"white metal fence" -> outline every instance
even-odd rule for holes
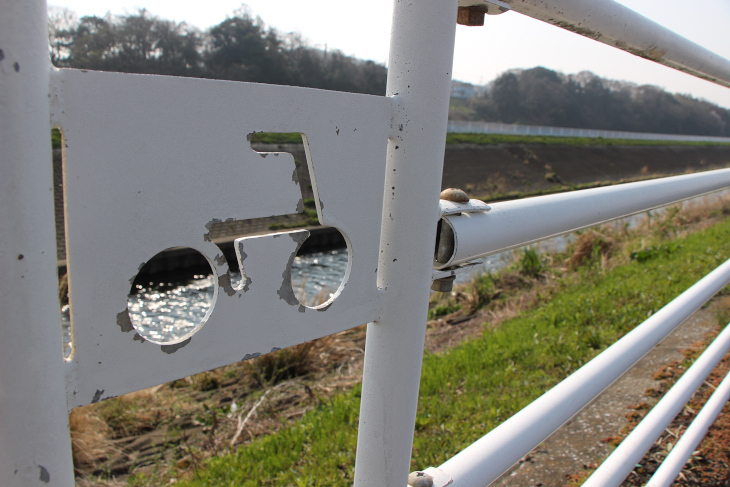
[[[508,124],[496,122],[464,121],[449,120],[447,130],[451,133],[476,133],[510,135],[542,136],[555,137],[574,137],[597,138],[631,140],[642,140],[691,142],[730,143],[730,137],[669,134],[664,134],[617,131],[570,128],[560,127]]]
[[[493,15],[510,9],[729,87],[730,63],[610,0],[506,0],[395,1],[387,96],[381,97],[245,83],[53,69],[49,62],[44,0],[0,0],[0,311],[0,482],[3,486],[74,485],[67,414],[71,409],[338,332],[368,322],[355,477],[355,486],[403,486],[407,483],[422,361],[429,291],[433,279],[448,279],[476,257],[730,186],[730,169],[498,204],[439,202],[456,19],[472,22],[486,11]],[[572,416],[730,280],[730,264],[726,263],[540,399],[440,467],[425,470],[436,486],[486,486]],[[342,285],[327,302],[313,309],[298,302],[291,288],[291,261],[307,232],[297,231],[237,239],[237,260],[246,278],[234,284],[220,250],[203,236],[212,221],[292,214],[302,209],[294,159],[286,154],[259,154],[246,145],[246,135],[256,131],[302,133],[320,223],[340,229],[347,242],[350,259]],[[206,319],[183,337],[163,343],[141,337],[128,317],[127,298],[131,282],[144,262],[169,247],[190,247],[206,257],[218,283]],[[63,132],[67,261],[74,352],[64,360],[57,293],[50,132],[52,126]],[[630,453],[610,460],[588,484],[614,485],[645,449],[646,441],[670,416],[728,348],[725,332],[653,414],[639,439],[625,442]],[[671,478],[728,394],[725,386],[681,450],[668,458],[664,479]],[[440,258],[434,263],[434,237]]]

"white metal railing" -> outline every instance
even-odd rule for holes
[[[439,467],[440,477],[448,477],[453,483],[435,486],[469,487],[486,486],[498,478],[520,459],[531,451],[561,426],[586,406],[633,365],[730,281],[730,261],[727,261],[618,341],[541,397]],[[722,353],[717,360],[726,352],[730,344],[725,338],[730,337],[729,326],[715,348],[721,347]],[[639,457],[652,445],[657,436],[640,436],[649,442]],[[613,485],[609,483],[599,482],[593,485]],[[693,393],[699,385],[688,393]],[[637,461],[630,464],[634,468]]]
[[[577,137],[634,140],[661,141],[693,142],[730,143],[730,137],[691,135],[665,134],[589,129],[513,124],[495,122],[463,121],[450,120],[447,129],[449,133],[476,133],[510,135],[542,136],[555,137]]]
[[[68,410],[368,323],[354,485],[403,486],[408,477],[431,280],[449,278],[476,257],[729,186],[730,174],[725,170],[496,204],[438,201],[448,109],[457,7],[467,8],[467,18],[513,10],[725,86],[730,86],[730,63],[611,0],[500,0],[395,1],[386,97],[378,97],[248,83],[52,69],[47,50],[47,14],[44,0],[0,0],[0,312],[0,482],[4,486],[55,485],[71,487],[74,483],[68,424]],[[586,404],[730,280],[730,266],[727,262],[543,397],[437,469],[428,469],[436,485],[486,486]],[[237,263],[245,271],[246,285],[235,285],[217,246],[203,237],[211,222],[224,219],[250,219],[302,211],[293,158],[285,154],[262,155],[241,145],[243,135],[257,131],[302,133],[319,221],[343,232],[351,259],[342,285],[326,303],[313,309],[298,302],[291,289],[291,261],[307,232],[295,231],[237,239]],[[162,249],[187,246],[205,256],[218,283],[206,318],[186,335],[169,342],[156,342],[137,334],[126,308],[130,282],[145,262]],[[58,301],[49,131],[57,126],[64,135],[65,214],[69,292],[72,306],[73,354],[64,361]],[[434,239],[439,227],[444,260],[433,265]]]

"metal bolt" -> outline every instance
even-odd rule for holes
[[[455,276],[439,279],[434,280],[431,289],[437,292],[452,292],[453,286],[455,280]]]
[[[468,203],[470,199],[467,193],[462,190],[454,188],[449,188],[442,191],[440,195],[440,199],[458,203]]]
[[[485,15],[487,12],[487,6],[470,6],[466,7],[458,7],[457,24],[469,26],[483,26]]]
[[[409,474],[408,481],[408,485],[412,487],[433,487],[433,477],[424,472],[420,471],[416,471]]]

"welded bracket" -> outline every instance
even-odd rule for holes
[[[491,207],[482,201],[470,198],[467,202],[450,201],[445,199],[439,199],[440,218],[437,229],[436,244],[434,267],[436,267],[441,263],[446,263],[452,257],[455,247],[455,235],[452,228],[443,217],[453,215],[459,215],[463,213],[485,213],[490,211]],[[451,292],[456,275],[472,269],[476,266],[481,265],[484,261],[476,261],[441,269],[434,269],[432,290],[439,292]]]

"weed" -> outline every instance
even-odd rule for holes
[[[615,139],[578,137],[562,137],[515,135],[468,133],[447,133],[446,144],[473,144],[486,145],[509,144],[524,144],[529,143],[533,144],[583,146],[588,145],[611,146],[617,145],[624,146],[628,145],[635,146],[664,146],[668,145],[675,146],[694,146],[729,145],[724,142],[688,142],[648,140]]]
[[[428,315],[428,319],[431,320],[453,313],[457,311],[461,310],[462,306],[457,304],[451,304],[447,305],[438,306],[434,308],[429,310]]]
[[[541,257],[535,249],[531,248],[524,248],[518,265],[519,273],[525,276],[535,278],[541,275],[545,268]]]
[[[310,355],[314,342],[309,342],[267,354],[246,363],[245,367],[252,375],[258,384],[262,385],[272,385],[287,380],[307,374],[311,369],[311,359]]]
[[[635,260],[641,263],[645,262],[663,255],[670,255],[680,248],[682,246],[672,243],[662,244],[655,247],[649,247],[631,252],[630,256],[631,260]]]

